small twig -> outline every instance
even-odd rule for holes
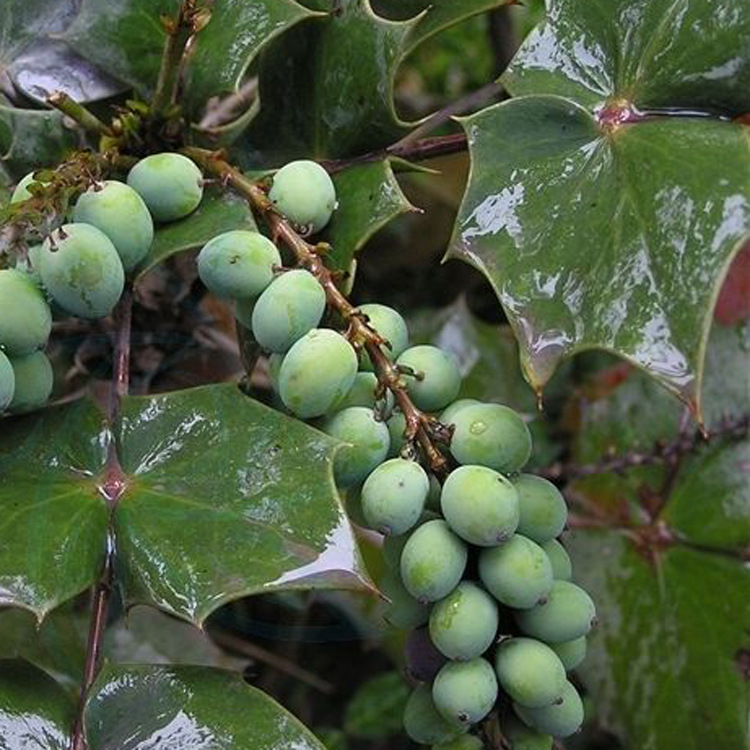
[[[651,452],[632,452],[606,457],[596,463],[582,465],[557,463],[540,471],[540,475],[553,480],[569,480],[586,476],[609,473],[621,474],[628,469],[671,462],[685,455],[696,451],[699,447],[720,438],[726,438],[733,441],[745,438],[750,432],[750,413],[738,417],[723,419],[715,428],[707,430],[704,435],[699,429],[689,433],[680,434],[670,442],[657,442]]]
[[[76,122],[85,130],[99,136],[113,136],[112,132],[108,126],[82,105],[74,100],[64,92],[58,91],[54,91],[47,99],[48,104]]]
[[[417,443],[434,474],[442,477],[448,472],[447,460],[434,442],[450,443],[450,430],[429,415],[418,409],[410,397],[402,375],[383,350],[384,338],[369,325],[366,318],[336,286],[333,274],[325,265],[317,248],[304,240],[286,220],[276,212],[270,200],[263,189],[213,152],[196,148],[187,148],[182,151],[202,166],[204,170],[219,178],[243,195],[266,221],[274,237],[284,243],[294,254],[299,264],[315,276],[325,292],[328,305],[337,312],[348,327],[347,336],[356,345],[365,348],[369,355],[380,384],[391,391],[406,420],[405,439],[406,445]]]

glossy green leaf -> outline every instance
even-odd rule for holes
[[[41,619],[56,606],[91,586],[97,578],[103,562],[107,511],[100,493],[100,476],[105,457],[104,427],[102,416],[91,403],[80,402],[70,406],[53,408],[36,415],[3,419],[0,450],[0,535],[3,540],[0,550],[0,603],[28,609]]]
[[[175,254],[200,247],[220,233],[238,229],[256,230],[257,226],[248,202],[233,192],[216,187],[207,190],[201,203],[195,211],[184,219],[158,226],[150,251],[137,270],[138,277],[142,277],[156,266]]]
[[[239,675],[205,667],[109,666],[101,674],[94,687],[85,712],[86,734],[91,750],[135,750],[150,746],[181,748],[210,748],[216,750],[325,750],[318,740],[295,718],[267,695],[245,683]]]
[[[72,0],[61,0],[53,5],[46,0],[4,0],[0,7],[0,72],[9,67],[13,60],[25,49],[28,44],[38,37],[61,30],[69,20],[74,7]]]
[[[333,248],[329,265],[338,269],[347,270],[355,255],[376,232],[399,215],[415,210],[403,193],[394,175],[388,160],[356,166],[339,172],[333,177],[339,205],[321,239],[331,243]]]
[[[709,119],[664,117],[611,129],[603,128],[595,115],[569,100],[555,96],[522,97],[487,109],[463,121],[470,141],[473,168],[448,255],[465,259],[487,274],[521,342],[526,379],[541,390],[564,355],[591,348],[607,348],[646,369],[690,403],[697,405],[712,307],[728,265],[750,230],[750,146],[744,126]]]
[[[0,103],[0,157],[5,168],[18,180],[31,170],[54,165],[63,159],[66,153],[78,145],[75,132],[64,124],[62,115],[55,111],[18,109]]]
[[[743,557],[750,545],[750,440],[719,438],[683,457],[676,474],[669,482],[664,465],[630,469],[620,476],[612,473],[576,481],[569,494],[579,513],[592,514],[609,529],[575,530],[567,539],[576,578],[596,599],[600,624],[580,672],[598,707],[604,726],[617,734],[626,748],[635,745],[666,750],[711,747],[745,747],[748,741],[746,660],[749,647],[745,625],[750,619],[750,572]],[[584,404],[575,458],[582,462],[596,461],[612,450],[615,455],[628,451],[649,452],[657,441],[674,439],[680,419],[678,404],[642,374],[633,373],[608,396]],[[714,329],[709,349],[705,399],[709,426],[717,430],[724,419],[750,414],[750,386],[744,375],[750,366],[750,330],[747,325],[737,329]],[[656,520],[651,522],[644,503],[664,505]]]
[[[23,750],[37,748],[48,750],[69,750],[70,733],[75,717],[74,703],[51,677],[36,667],[22,661],[2,660],[0,664],[0,750]]]
[[[246,397],[233,385],[198,388],[161,396],[126,399],[115,433],[125,486],[113,517],[118,581],[127,604],[148,603],[198,624],[221,604],[245,595],[286,588],[366,588],[369,584],[333,484],[331,465],[334,440]],[[80,403],[20,419],[3,420],[3,444],[0,448],[0,472],[5,480],[0,488],[0,522],[5,542],[0,549],[0,603],[29,608],[40,618],[57,605],[92,585],[100,571],[105,547],[106,510],[102,493],[107,430],[94,406]]]

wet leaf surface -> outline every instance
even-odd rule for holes
[[[85,713],[86,731],[91,750],[134,750],[146,747],[209,748],[222,750],[325,750],[322,744],[296,719],[268,696],[243,682],[239,675],[205,667],[109,666],[101,674],[95,685]]]

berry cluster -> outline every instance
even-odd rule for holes
[[[386,618],[394,626],[410,630],[407,652],[412,676],[421,684],[411,696],[404,717],[406,731],[415,742],[451,750],[482,748],[482,740],[468,732],[498,705],[503,733],[514,748],[550,749],[554,736],[565,737],[578,730],[583,720],[582,702],[565,674],[585,658],[587,634],[596,618],[593,602],[583,590],[571,582],[571,561],[558,539],[568,518],[565,501],[554,485],[537,476],[521,473],[532,452],[531,434],[521,416],[505,406],[457,398],[462,383],[458,365],[451,355],[435,346],[410,346],[407,326],[397,311],[379,304],[363,305],[357,312],[386,343],[381,350],[398,368],[399,382],[416,408],[447,426],[450,471],[442,484],[416,460],[417,452],[407,439],[407,418],[379,377],[367,350],[337,330],[336,310],[327,311],[327,296],[316,275],[303,268],[285,268],[277,247],[259,232],[225,232],[205,245],[198,258],[199,275],[210,290],[235,302],[236,315],[268,353],[273,388],[284,408],[343,442],[333,465],[337,486],[349,496],[349,511],[359,523],[384,534],[383,550],[388,569],[381,586],[390,601]],[[293,162],[277,172],[268,196],[273,204],[294,226],[310,234],[327,225],[335,206],[335,192],[326,172],[312,162]]]
[[[96,183],[78,198],[67,223],[54,230],[42,243],[29,245],[25,258],[18,260],[15,268],[0,270],[0,409],[20,413],[38,408],[48,400],[53,386],[53,368],[43,351],[50,335],[53,317],[73,316],[90,319],[103,318],[111,313],[122,296],[127,275],[143,260],[151,247],[154,235],[154,222],[174,221],[188,215],[199,206],[204,191],[201,170],[189,159],[177,153],[161,153],[144,158],[131,169],[125,183],[113,180]],[[30,172],[16,187],[10,202],[15,203],[33,198],[41,186]]]

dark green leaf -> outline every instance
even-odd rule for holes
[[[713,303],[730,261],[750,229],[750,144],[743,126],[712,119],[664,117],[612,129],[602,127],[596,116],[570,100],[555,96],[525,97],[489,108],[465,120],[473,162],[469,185],[459,214],[450,255],[465,259],[487,274],[521,342],[526,378],[540,390],[564,355],[595,347],[608,349],[643,367],[696,407],[698,402],[705,346]]]
[[[75,7],[74,0],[60,0],[52,5],[46,0],[4,0],[0,6],[0,72],[9,67],[15,58],[36,38],[62,30],[70,19]]]
[[[197,210],[184,219],[159,226],[148,254],[139,267],[137,274],[140,278],[156,266],[175,254],[200,247],[218,234],[237,229],[257,230],[252,212],[246,201],[230,191],[214,187],[207,190],[202,201]]]
[[[0,454],[0,532],[3,542],[0,546],[0,603],[27,608],[41,619],[53,608],[91,586],[99,574],[104,556],[104,543],[107,512],[100,493],[101,475],[105,459],[102,415],[89,403],[80,402],[71,406],[54,408],[37,415],[3,419]]]
[[[85,712],[86,733],[91,750],[134,750],[156,743],[153,747],[189,748],[209,747],[214,750],[326,750],[301,723],[268,696],[243,682],[239,675],[205,667],[109,666],[103,671],[94,687]]]
[[[23,750],[37,748],[48,750],[69,750],[71,728],[75,717],[74,704],[56,682],[44,672],[26,662],[18,661],[0,661],[0,750]]]
[[[331,243],[333,247],[329,265],[338,269],[347,270],[355,255],[376,232],[396,217],[414,209],[401,190],[388,160],[349,168],[336,174],[334,179],[339,205],[330,223],[321,239]]]
[[[384,739],[403,732],[403,714],[410,690],[402,675],[398,672],[393,671],[377,675],[361,685],[354,694],[346,707],[345,724],[346,733],[354,737],[369,739]]]

